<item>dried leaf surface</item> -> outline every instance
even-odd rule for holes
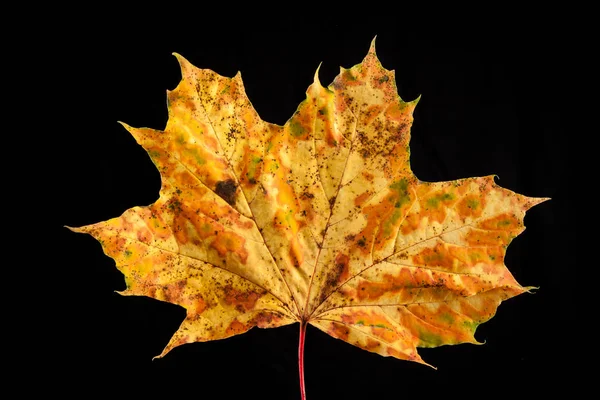
[[[184,306],[187,316],[160,356],[183,343],[221,339],[244,332],[253,327],[272,328],[296,322],[309,323],[337,338],[377,354],[424,363],[416,348],[475,342],[475,327],[493,317],[500,302],[529,290],[517,283],[503,262],[507,246],[523,229],[525,211],[546,199],[527,197],[499,187],[491,176],[432,183],[420,181],[410,169],[409,154],[410,129],[417,100],[405,103],[398,95],[393,71],[384,69],[376,56],[373,44],[363,63],[342,71],[327,88],[320,84],[317,73],[304,101],[284,127],[262,121],[246,96],[240,74],[231,79],[194,66],[177,54],[183,78],[175,90],[168,92],[169,120],[164,130],[124,126],[146,150],[163,177],[159,200],[150,206],[129,208],[121,217],[74,229],[94,236],[125,276],[128,289],[121,294],[146,296]]]

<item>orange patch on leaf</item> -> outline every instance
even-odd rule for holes
[[[400,227],[402,234],[407,235],[415,230],[419,227],[422,220],[420,214],[414,213],[408,215],[401,224]]]
[[[258,300],[264,293],[250,292],[243,292],[236,289],[229,285],[224,287],[225,300],[226,304],[231,305],[235,307],[237,311],[242,312],[246,312],[254,309],[255,305]]]
[[[253,316],[252,322],[257,326],[261,328],[266,328],[270,327],[275,324],[275,325],[283,318],[279,315],[268,311],[258,313],[254,318]]]
[[[249,326],[240,322],[237,320],[233,320],[227,328],[225,332],[226,336],[231,336],[242,333],[248,330]]]
[[[139,227],[137,231],[137,240],[139,240],[139,241],[147,244],[151,243],[153,235],[152,234],[149,229],[148,229],[144,227]]]
[[[332,322],[329,326],[328,332],[330,335],[339,339],[347,341],[349,337],[350,329],[346,326],[340,323]]]
[[[338,283],[342,283],[346,281],[350,277],[349,264],[350,259],[349,259],[348,255],[342,253],[338,253],[335,260],[336,272],[337,270],[339,274],[337,279]]]
[[[509,232],[501,231],[486,231],[482,230],[472,229],[467,234],[465,237],[467,243],[472,246],[501,246],[508,245],[512,240],[512,236]]]
[[[243,237],[232,232],[224,231],[218,233],[215,238],[211,243],[211,247],[216,249],[220,256],[225,256],[229,252],[237,254],[244,265],[247,260],[248,256],[248,252],[244,245],[246,241]]]
[[[188,318],[196,318],[206,310],[208,305],[199,294],[190,298],[191,305],[187,307],[188,314]]]
[[[388,355],[401,359],[407,359],[407,355],[391,347],[388,347],[386,350],[388,354]]]
[[[372,105],[367,108],[367,109],[363,111],[363,115],[364,119],[360,122],[364,124],[364,125],[368,125],[372,123],[375,118],[380,114],[382,110],[382,106],[378,105]]]
[[[357,206],[359,206],[367,200],[370,196],[370,192],[368,191],[365,192],[355,198],[354,203]]]
[[[301,265],[303,261],[304,257],[302,253],[302,250],[299,241],[295,238],[294,237],[290,246],[289,251],[290,260],[293,266],[297,268],[299,268]]]
[[[439,243],[433,248],[426,248],[417,254],[413,256],[413,264],[421,266],[426,266],[441,267],[445,269],[450,269],[453,267],[455,259],[452,254],[447,248],[444,244]]]
[[[408,268],[401,268],[398,274],[394,276],[387,274],[383,277],[383,282],[373,282],[366,280],[360,282],[357,287],[357,296],[359,300],[373,300],[377,299],[385,294],[396,294],[407,288],[415,287],[417,283],[414,276]]]
[[[485,198],[480,195],[470,194],[463,197],[457,204],[456,209],[460,217],[464,218],[463,219],[468,217],[477,218],[481,215],[483,210],[485,206]]]
[[[175,283],[169,284],[163,286],[162,290],[158,291],[157,294],[158,295],[157,299],[172,303],[179,304],[183,304],[183,291],[185,287],[187,280],[184,279]]]
[[[369,182],[372,182],[375,176],[367,171],[363,171],[362,174],[365,179]]]
[[[375,326],[371,326],[371,331],[373,335],[377,337],[382,339],[383,341],[388,343],[392,343],[400,339],[401,337],[394,328],[390,327]]]
[[[378,341],[370,338],[367,338],[366,344],[362,347],[365,349],[370,351],[374,351],[381,346],[381,342]]]
[[[501,214],[501,215],[481,221],[478,225],[479,228],[489,230],[502,230],[504,231],[517,229],[522,226],[521,222],[512,214]]]
[[[244,153],[243,158],[241,163],[243,167],[240,178],[240,183],[246,187],[251,187],[255,185],[258,181],[262,173],[263,167],[263,163],[262,154],[257,151],[250,150],[249,146],[246,145],[244,148]]]
[[[385,318],[379,315],[361,310],[353,310],[348,313],[341,316],[343,323],[361,326],[365,326],[381,328],[389,328],[390,322]]]
[[[409,118],[412,107],[408,106],[404,103],[396,102],[387,107],[384,113],[385,117],[391,120],[398,122],[404,122]]]
[[[402,221],[402,217],[410,206],[410,196],[406,190],[400,187],[400,184],[394,184],[389,188],[395,188],[394,190],[390,189],[387,196],[382,201],[377,204],[370,205],[363,208],[362,213],[367,217],[367,225],[357,236],[365,239],[364,245],[358,247],[363,254],[369,254],[372,248],[378,252],[390,241],[394,240],[396,229],[399,229],[399,225]]]

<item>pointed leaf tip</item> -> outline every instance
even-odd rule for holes
[[[375,54],[376,52],[375,44],[376,44],[377,35],[375,35],[371,42],[369,50],[369,53]]]
[[[184,71],[188,70],[194,66],[184,57],[178,53],[174,52],[173,51],[172,55],[175,56],[180,66],[181,71],[183,76]]]
[[[118,125],[119,124],[129,132],[131,133],[134,128],[135,130],[135,128],[126,123],[122,121],[117,121]]]
[[[319,78],[319,74],[320,68],[322,64],[322,62],[320,62],[315,72],[313,82],[314,83],[321,85]]]

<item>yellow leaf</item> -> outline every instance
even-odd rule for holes
[[[362,63],[342,71],[327,88],[320,84],[317,73],[297,111],[283,127],[262,121],[246,96],[240,74],[228,79],[209,70],[196,68],[177,53],[183,77],[176,89],[168,93],[169,120],[164,130],[124,126],[147,151],[162,176],[160,198],[151,206],[130,208],[120,217],[71,230],[93,235],[127,278],[124,295],[142,295],[183,306],[188,314],[159,357],[181,344],[220,339],[242,333],[253,327],[270,328],[301,322],[300,365],[306,324],[310,324],[339,339],[380,355],[424,363],[416,348],[475,342],[475,327],[491,318],[502,301],[532,289],[518,284],[503,262],[508,244],[524,230],[523,220],[526,210],[547,199],[526,197],[496,185],[493,175],[436,183],[420,181],[409,168],[409,142],[413,111],[419,99],[406,103],[398,95],[393,71],[384,69],[375,55],[374,42]]]

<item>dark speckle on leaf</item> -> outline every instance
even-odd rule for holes
[[[225,181],[219,181],[216,186],[215,190],[216,194],[225,200],[228,204],[233,205],[235,202],[235,195],[237,187],[236,183],[230,179]]]

